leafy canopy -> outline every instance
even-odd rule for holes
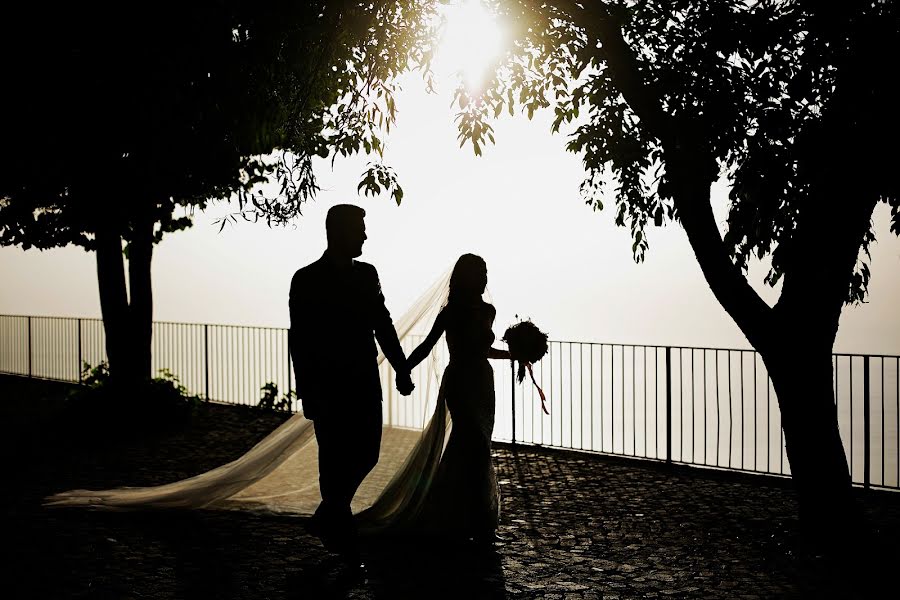
[[[87,246],[100,217],[125,224],[137,209],[152,213],[162,233],[188,224],[172,217],[175,206],[205,207],[210,200],[238,196],[240,216],[284,224],[316,191],[312,157],[338,157],[362,151],[376,155],[358,189],[404,199],[394,171],[381,162],[383,142],[396,118],[396,76],[411,68],[429,68],[441,2],[436,0],[277,2],[261,7],[245,0],[119,9],[119,28],[106,27],[95,8],[73,7],[48,15],[35,13],[3,21],[3,55],[31,57],[5,66],[14,107],[5,122],[0,179],[0,243],[42,247],[75,243]],[[587,203],[598,209],[614,194],[617,224],[631,228],[635,260],[642,261],[648,248],[648,224],[659,226],[679,217],[671,180],[680,162],[694,161],[705,184],[724,176],[732,183],[726,241],[732,261],[745,270],[751,257],[772,256],[768,283],[775,284],[792,262],[802,210],[819,201],[812,187],[816,164],[859,171],[859,196],[874,196],[891,204],[893,233],[900,233],[900,193],[890,168],[897,151],[890,145],[900,132],[889,77],[875,59],[900,42],[896,2],[870,1],[830,8],[824,3],[802,0],[651,1],[489,0],[485,2],[507,24],[512,41],[489,81],[477,94],[460,87],[455,98],[460,139],[478,154],[495,138],[491,122],[502,115],[553,110],[555,131],[565,124],[576,126],[566,148],[582,155],[587,174],[581,189]],[[847,300],[862,300],[868,281],[868,266],[858,263]],[[267,197],[262,184],[275,176],[279,193]],[[864,252],[875,238],[871,229],[861,242]]]
[[[238,216],[280,224],[295,216],[317,190],[312,158],[347,155],[364,150],[377,156],[362,186],[377,193],[385,187],[399,203],[403,193],[390,170],[380,162],[383,132],[389,131],[396,114],[396,75],[428,59],[417,52],[427,49],[429,3],[395,2],[276,1],[262,4],[245,0],[206,1],[186,3],[169,2],[115,7],[68,5],[49,12],[32,3],[3,16],[0,46],[7,99],[0,164],[0,244],[42,248],[75,244],[90,248],[98,226],[113,227],[127,238],[134,218],[151,219],[157,224],[156,236],[190,225],[189,218],[174,218],[175,207],[204,208],[212,200],[238,198]],[[278,181],[277,193],[266,193],[264,182]]]
[[[475,96],[461,86],[456,92],[461,140],[470,142],[476,154],[494,137],[491,121],[505,114],[525,113],[529,119],[541,108],[554,111],[553,132],[565,124],[577,125],[566,148],[582,155],[587,174],[581,189],[587,203],[601,210],[608,195],[615,194],[616,223],[631,228],[635,261],[642,261],[648,248],[647,224],[661,225],[678,217],[670,174],[679,161],[701,157],[701,175],[710,183],[722,175],[733,185],[725,240],[734,263],[746,271],[750,257],[772,256],[772,266],[766,281],[774,286],[791,262],[800,209],[814,201],[808,164],[842,160],[844,168],[861,170],[859,196],[872,195],[891,204],[893,233],[900,234],[900,195],[896,178],[889,176],[897,153],[893,143],[900,131],[889,77],[872,58],[884,55],[900,41],[900,19],[894,2],[843,3],[832,9],[815,2],[771,0],[597,2],[498,0],[492,6],[514,32],[514,40],[487,88]],[[859,263],[846,299],[856,301],[863,299],[870,274],[864,261]],[[839,147],[847,107],[856,120],[852,127],[867,134],[855,147]],[[875,237],[871,229],[861,242],[865,255]],[[820,210],[840,210],[820,203]]]

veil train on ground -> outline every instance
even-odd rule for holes
[[[190,478],[157,486],[116,488],[105,490],[72,490],[48,496],[44,501],[46,506],[77,506],[101,509],[172,508],[207,508],[248,510],[282,514],[311,515],[319,502],[317,446],[312,422],[298,412],[236,460]],[[416,390],[401,402],[411,410],[395,417],[389,392],[394,384],[389,365],[381,353],[378,357],[383,389],[389,399],[383,404],[386,415],[379,462],[359,488],[352,505],[362,531],[374,531],[412,519],[421,505],[446,443],[452,425],[440,388],[441,376],[447,360],[446,346],[442,341],[413,372]],[[449,269],[394,323],[407,355],[430,328],[447,299],[450,275]]]

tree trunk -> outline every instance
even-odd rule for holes
[[[832,350],[830,345],[804,338],[800,332],[779,333],[775,349],[760,353],[770,374],[781,412],[786,451],[799,501],[801,523],[816,536],[837,541],[844,538],[856,516],[851,491],[851,476],[839,430],[833,385]]]
[[[804,207],[803,220],[796,234],[798,245],[785,278],[780,300],[773,309],[766,308],[729,259],[714,222],[704,183],[693,183],[700,178],[684,176],[676,200],[678,214],[709,285],[719,301],[762,357],[769,371],[781,410],[786,451],[800,504],[801,522],[813,539],[826,542],[844,540],[858,522],[858,515],[852,497],[851,477],[838,426],[833,386],[832,351],[843,303],[846,297],[853,268],[874,204],[860,202],[852,209],[835,216],[816,206]],[[822,197],[832,198],[823,190]]]
[[[130,344],[132,359],[131,367],[134,381],[148,380],[152,375],[152,324],[153,304],[151,270],[153,243],[153,221],[143,220],[133,226],[133,234],[129,246],[128,262],[129,266],[130,302],[129,318]]]
[[[128,366],[127,329],[129,311],[125,279],[121,235],[105,228],[96,232],[96,254],[99,292],[105,335],[105,343],[110,374],[113,379],[127,378]]]
[[[145,221],[134,226],[128,252],[128,279],[131,300],[126,284],[121,235],[108,229],[101,229],[96,233],[98,281],[110,376],[116,384],[133,385],[150,378],[152,354],[152,297],[151,268],[153,245],[153,221]]]

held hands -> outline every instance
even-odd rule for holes
[[[416,387],[412,381],[411,376],[409,371],[398,371],[396,375],[396,387],[400,394],[404,396],[409,396]]]

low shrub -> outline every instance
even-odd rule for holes
[[[104,362],[96,366],[85,364],[82,374],[82,383],[70,392],[66,401],[67,418],[73,418],[83,428],[98,428],[114,434],[113,426],[121,428],[123,433],[177,428],[186,424],[195,413],[206,401],[203,397],[189,392],[175,375],[167,369],[160,370],[158,375],[142,383],[119,384],[111,376],[108,365]]]
[[[292,408],[292,401],[298,397],[292,389],[279,398],[279,390],[278,385],[272,382],[267,382],[261,389],[262,395],[257,405],[260,409],[272,411],[281,411],[290,412]]]

